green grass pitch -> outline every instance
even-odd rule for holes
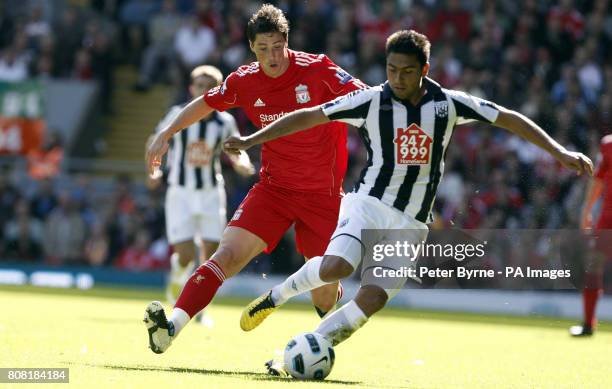
[[[69,367],[71,384],[54,384],[49,386],[89,388],[265,388],[471,388],[612,388],[612,325],[604,323],[594,337],[587,339],[571,339],[566,332],[572,321],[541,318],[532,319],[386,309],[346,342],[336,347],[336,365],[325,382],[307,382],[269,377],[264,374],[263,363],[280,352],[292,335],[314,329],[319,320],[311,306],[295,305],[284,307],[253,332],[243,333],[238,324],[243,301],[217,300],[209,310],[215,321],[213,329],[190,323],[166,353],[157,356],[149,350],[145,327],[141,321],[146,304],[151,300],[161,298],[161,292],[94,289],[86,292],[62,291],[22,287],[2,287],[0,291],[2,310],[0,317],[0,367]],[[15,384],[16,389],[26,385]]]

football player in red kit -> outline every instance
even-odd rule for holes
[[[157,353],[163,353],[189,320],[208,305],[225,279],[238,273],[256,255],[265,250],[272,250],[289,227],[295,225],[297,249],[307,258],[322,255],[336,226],[347,162],[346,124],[328,123],[291,136],[265,143],[262,148],[262,163],[259,182],[253,187],[233,216],[223,234],[219,247],[208,262],[197,268],[184,287],[168,320],[160,303],[154,301],[146,308],[145,321],[149,334],[150,348]],[[236,107],[242,108],[253,123],[260,128],[297,109],[316,106],[366,86],[336,65],[324,55],[317,55],[294,51],[288,48],[288,24],[281,10],[270,5],[263,5],[250,19],[247,30],[250,47],[258,61],[242,66],[228,76],[222,84],[188,104],[165,129],[160,132],[148,148],[146,158],[151,173],[160,166],[162,158],[168,147],[168,140],[175,134],[214,110],[222,111]],[[333,309],[342,292],[338,283],[314,290],[311,296],[320,316]]]
[[[581,224],[582,229],[608,230],[612,230],[612,135],[607,135],[601,139],[599,159],[595,173],[589,184],[582,213]],[[603,265],[605,260],[609,259],[610,250],[605,246],[609,236],[607,232],[602,232],[599,237],[598,251],[602,254],[588,259],[585,265],[583,296],[584,322],[580,325],[572,326],[569,333],[573,336],[592,336],[596,323],[596,303],[603,291]],[[601,209],[596,225],[593,225],[592,211],[593,207],[603,194]]]

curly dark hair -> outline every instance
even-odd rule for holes
[[[254,42],[257,34],[261,33],[280,32],[287,42],[289,30],[289,24],[282,10],[270,4],[264,4],[260,9],[251,16],[247,26],[247,36],[250,42]]]
[[[385,51],[388,56],[391,52],[415,55],[423,67],[429,60],[431,44],[426,36],[413,30],[400,30],[389,36],[386,42],[386,46]]]

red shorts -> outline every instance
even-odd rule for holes
[[[296,244],[298,252],[308,258],[324,254],[332,234],[336,227],[341,199],[341,194],[334,196],[293,191],[258,183],[253,186],[243,201],[228,224],[230,226],[243,228],[255,234],[267,243],[266,253],[272,252],[286,231],[295,223]]]

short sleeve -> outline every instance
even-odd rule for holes
[[[356,127],[361,127],[367,118],[372,98],[378,93],[372,89],[365,89],[352,92],[346,95],[337,98],[327,103],[322,105],[322,111],[331,121],[339,121],[350,124]]]
[[[332,61],[325,55],[322,55],[321,66],[322,68],[319,74],[324,83],[326,84],[329,89],[332,99],[338,96],[342,96],[354,91],[368,88],[368,86],[361,81],[350,74]]]
[[[475,121],[479,121],[487,123],[494,123],[497,119],[499,112],[499,107],[494,103],[460,91],[445,91],[452,101],[453,105],[455,106],[457,115],[456,124],[459,125]]]
[[[211,89],[204,95],[204,99],[207,104],[214,109],[220,112],[237,107],[239,104],[237,82],[238,75],[234,72],[233,72],[218,86]]]

